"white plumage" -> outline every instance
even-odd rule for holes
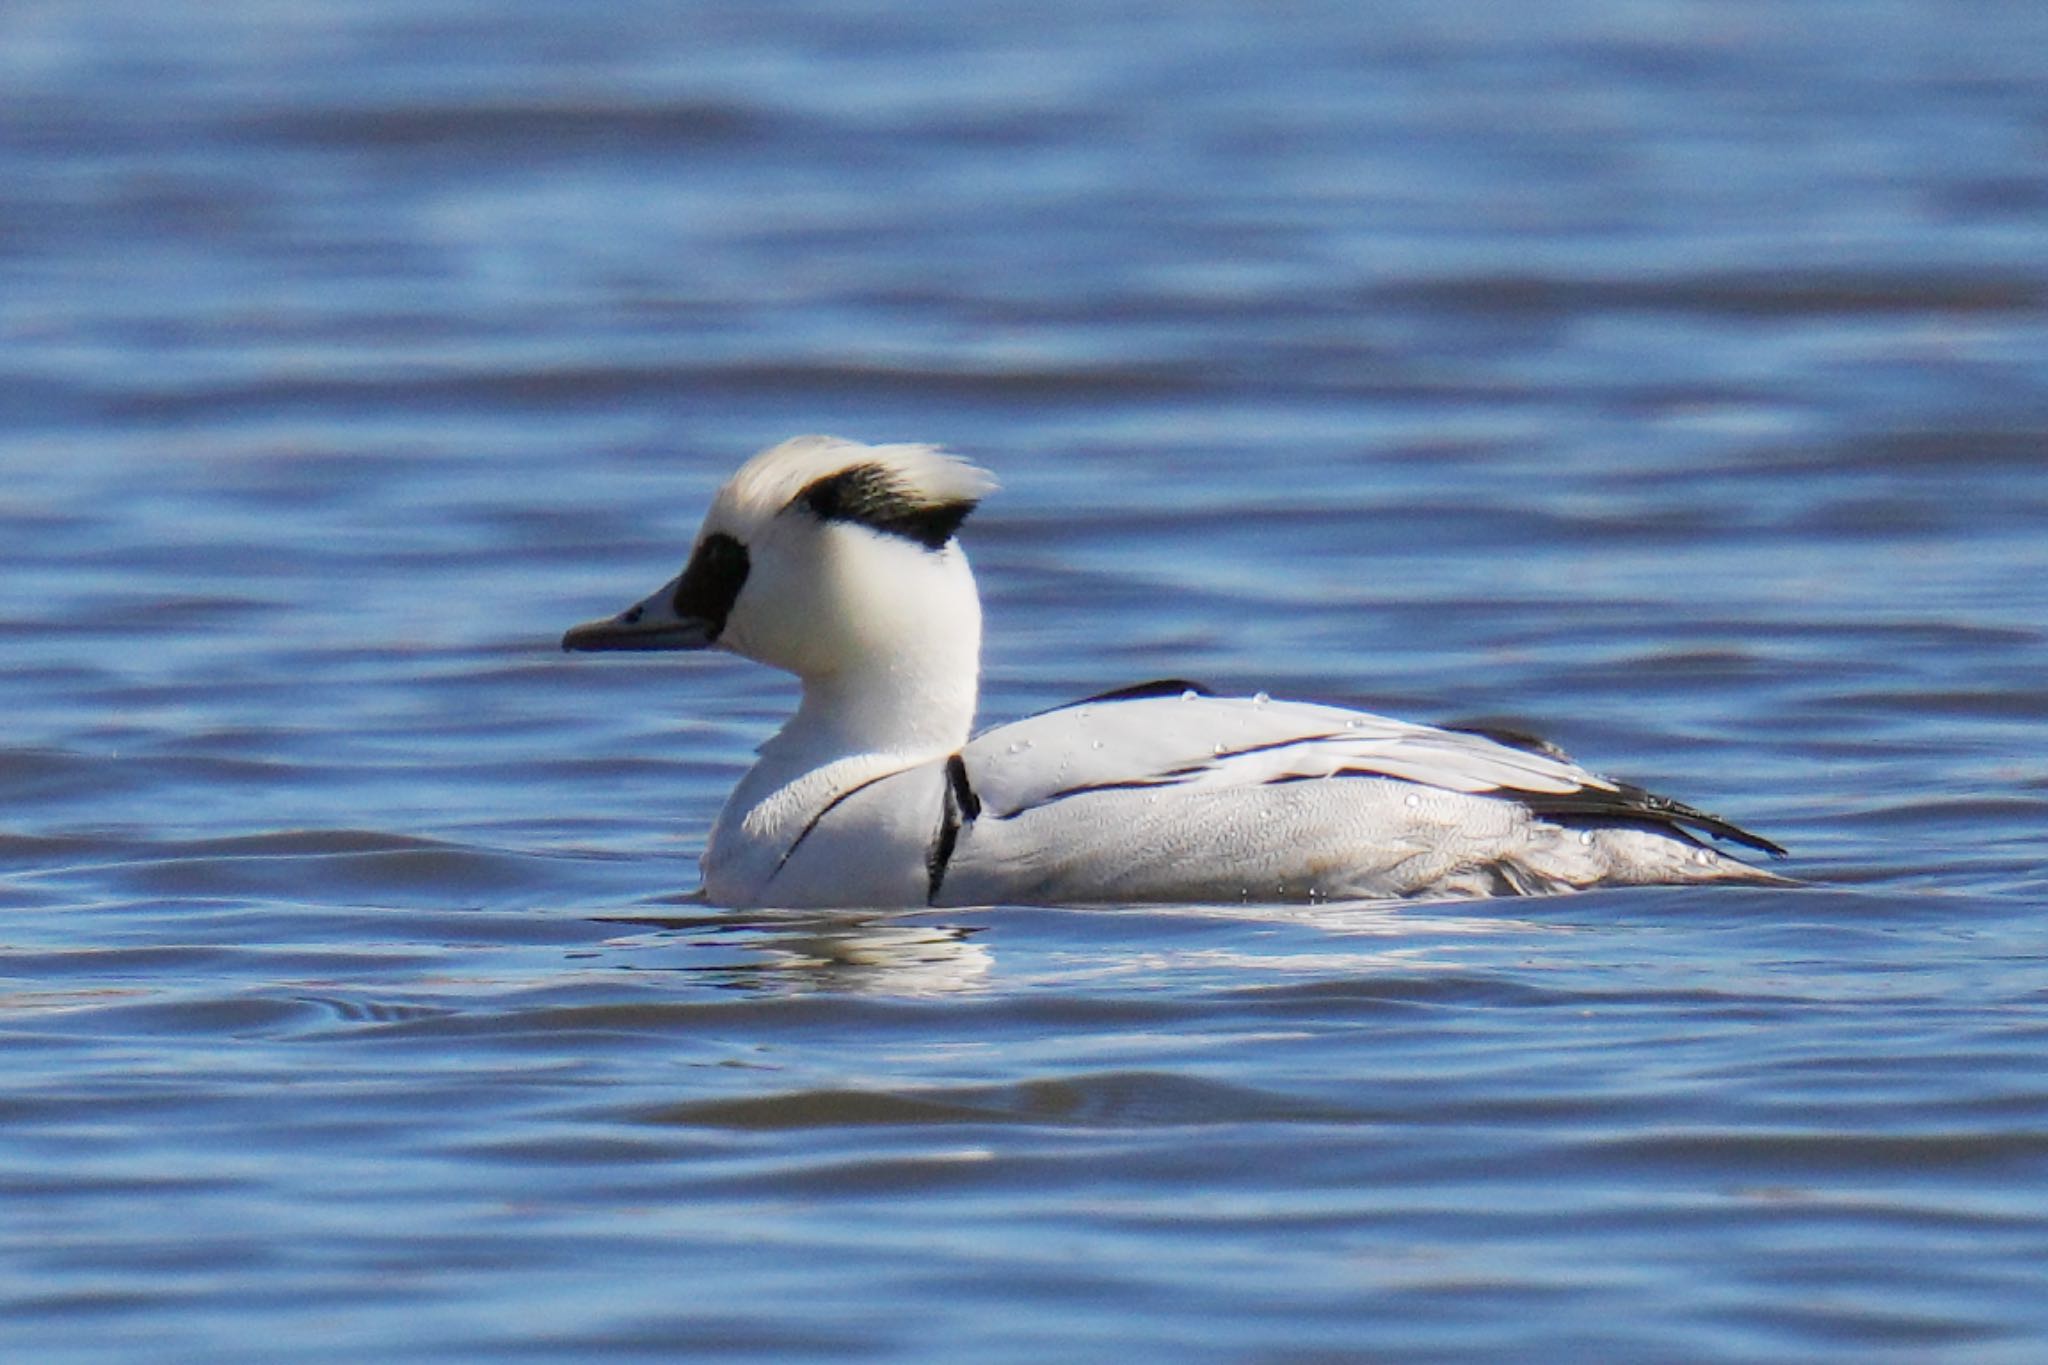
[[[1547,745],[1303,703],[1215,696],[1183,682],[1154,683],[1086,700],[969,737],[979,686],[980,604],[955,531],[995,482],[984,471],[923,445],[873,446],[813,435],[782,443],[751,458],[716,495],[683,574],[622,614],[571,629],[563,647],[578,650],[723,648],[793,672],[804,682],[799,712],[768,742],[721,812],[702,860],[707,897],[732,906],[900,906],[933,904],[1263,901],[1549,892],[1606,884],[1783,880],[1707,847],[1695,831],[1778,854],[1777,846],[1715,817],[1588,771]]]

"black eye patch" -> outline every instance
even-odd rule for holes
[[[700,543],[677,583],[672,602],[676,614],[681,618],[701,620],[708,625],[710,638],[715,640],[722,631],[749,572],[750,564],[748,552],[740,542],[725,533],[712,533]]]
[[[938,502],[922,500],[907,492],[883,465],[861,463],[810,483],[789,504],[804,509],[821,520],[856,523],[882,533],[909,539],[935,552],[945,546],[978,503],[972,499]]]

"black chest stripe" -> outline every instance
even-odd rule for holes
[[[972,789],[962,756],[957,752],[947,760],[947,773],[949,794],[966,820],[970,821],[979,817],[982,808],[979,797]]]
[[[946,768],[947,782],[941,822],[927,857],[928,885],[927,903],[934,904],[942,886],[946,871],[957,844],[962,823],[975,820],[981,812],[981,802],[971,788],[962,757],[956,753],[948,759]]]

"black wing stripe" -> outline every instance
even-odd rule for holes
[[[1137,779],[1078,785],[1047,794],[1029,804],[998,818],[1012,818],[1027,811],[1040,809],[1068,798],[1096,792],[1145,789],[1177,785],[1185,779],[1181,776],[1167,775],[1157,779]]]
[[[1517,801],[1540,817],[1589,819],[1646,824],[1682,834],[1694,830],[1777,857],[1788,856],[1785,847],[1722,818],[1631,784],[1616,782],[1612,791],[1589,786],[1563,793],[1530,791],[1503,784],[1483,793]],[[1201,762],[1164,771],[1149,777],[1077,785],[1047,794],[1004,818],[1086,793],[1174,786],[1220,764],[1247,755],[1348,737],[1340,732],[1301,735],[1221,753]],[[1508,748],[1570,763],[1562,748],[1537,737],[1499,727],[1468,725],[1444,728],[1485,738]],[[1103,694],[1084,701],[1111,701],[1180,693],[1191,688],[1206,696],[1206,688],[1169,678]],[[1286,774],[1266,780],[1268,785],[1350,776],[1373,777],[1431,787],[1408,776],[1347,765],[1325,774]],[[965,790],[964,765],[956,781]]]
[[[1671,827],[1694,829],[1780,858],[1788,855],[1784,847],[1722,818],[1623,782],[1613,792],[1588,788],[1566,793],[1507,792],[1536,814],[1548,818],[1588,818],[1644,822]]]
[[[1534,792],[1505,787],[1475,794],[1491,794],[1518,802],[1537,815],[1547,819],[1585,819],[1645,824],[1683,833],[1695,830],[1778,857],[1788,856],[1786,848],[1720,817],[1629,784],[1618,784],[1614,792],[1586,786],[1567,793]],[[1323,775],[1287,774],[1269,780],[1264,786],[1321,780],[1325,777],[1370,777],[1409,782],[1413,780],[1361,767],[1345,767]]]
[[[1165,770],[1149,777],[1081,784],[1046,794],[1026,806],[1010,812],[1004,818],[1040,808],[1070,797],[1100,791],[1142,789],[1176,785],[1235,758],[1341,737],[1336,734],[1310,734],[1223,752],[1197,763]]]
[[[1199,696],[1208,697],[1217,695],[1212,689],[1200,683],[1182,679],[1167,678],[1134,684],[1063,703],[1032,714],[1024,719],[1029,719],[1093,703],[1115,702],[1173,696],[1178,697],[1191,692]]]
[[[1199,696],[1215,696],[1213,690],[1203,684],[1176,678],[1166,678],[1137,683],[1086,697],[1066,705],[1075,706],[1096,702],[1122,701],[1167,696],[1181,696],[1191,692]]]
[[[1552,741],[1512,726],[1482,721],[1443,722],[1438,728],[1456,733],[1475,735],[1507,748],[1515,749],[1566,763],[1574,762],[1564,749]]]

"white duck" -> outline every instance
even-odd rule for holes
[[[1588,771],[1542,741],[1428,726],[1322,705],[1215,696],[1184,682],[1154,683],[1101,695],[969,737],[978,695],[981,614],[975,582],[954,533],[995,483],[985,471],[924,445],[880,445],[806,435],[754,455],[716,495],[683,573],[619,616],[575,626],[562,640],[565,650],[724,649],[796,674],[802,703],[723,806],[701,860],[706,897],[719,904],[787,907],[1253,901],[1542,893],[1610,884],[1783,881],[1704,845],[1695,831],[1778,855],[1784,850],[1719,818]]]

